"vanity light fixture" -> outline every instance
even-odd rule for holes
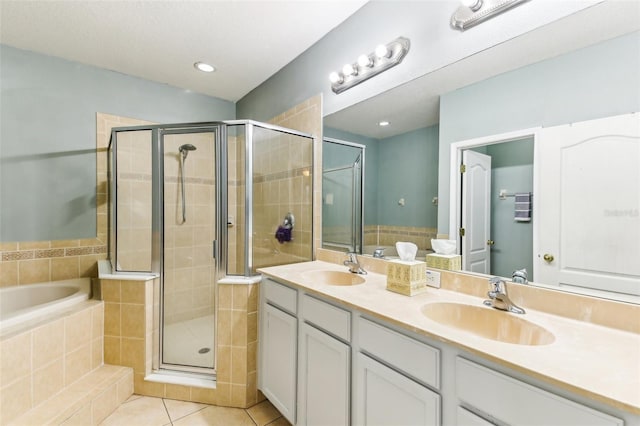
[[[408,38],[400,37],[385,45],[380,45],[371,53],[367,55],[360,55],[355,63],[351,63],[345,64],[340,72],[332,72],[329,76],[332,90],[336,95],[402,62],[410,47],[410,42]]]
[[[215,67],[209,64],[202,62],[199,61],[194,63],[194,67],[198,70],[203,72],[210,73],[215,71]]]
[[[514,7],[529,0],[461,0],[461,4],[451,17],[451,26],[456,29],[463,31]]]

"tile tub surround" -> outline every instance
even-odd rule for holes
[[[460,330],[442,325],[425,317],[420,310],[426,303],[449,302],[481,306],[483,298],[445,289],[430,289],[424,294],[408,297],[386,291],[386,275],[370,271],[365,277],[365,283],[357,286],[333,286],[310,282],[302,274],[311,270],[325,270],[346,271],[344,266],[322,261],[311,262],[260,269],[263,274],[391,323],[433,339],[443,341],[562,389],[640,416],[640,335],[635,333],[538,311],[523,302],[523,307],[527,309],[526,319],[545,328],[554,334],[556,340],[549,345],[539,346],[515,345],[488,340]],[[640,307],[632,306],[632,318],[638,318]],[[443,284],[450,278],[443,276]]]
[[[7,330],[0,340],[0,408],[0,424],[6,424],[35,407],[103,364],[103,337],[102,333],[104,304],[98,301],[90,300],[60,313],[35,321],[29,328],[15,327],[13,332]]]

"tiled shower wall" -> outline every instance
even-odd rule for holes
[[[240,134],[233,136],[229,133],[228,138],[228,161],[227,165],[228,187],[228,211],[229,219],[233,221],[227,226],[228,237],[227,270],[229,274],[238,275],[243,275],[245,262],[244,254],[245,228],[245,180],[244,176],[245,170],[245,139],[244,134]]]
[[[253,220],[254,265],[258,267],[275,265],[295,261],[311,260],[312,230],[312,177],[311,173],[313,142],[307,139],[282,133],[272,132],[263,129],[259,132],[254,132],[254,149],[253,198],[255,214]],[[279,243],[274,234],[288,213],[292,213],[295,219],[295,225],[292,231],[292,238],[290,242]]]
[[[165,135],[164,154],[165,179],[164,188],[164,324],[170,324],[213,314],[215,303],[215,260],[212,255],[213,242],[216,237],[215,222],[216,193],[215,188],[215,142],[213,133],[189,133],[191,134]],[[186,143],[194,145],[197,149],[189,152],[184,162],[186,219],[183,224],[182,209],[182,196],[179,146]]]
[[[312,192],[314,209],[313,214],[313,253],[315,254],[317,248],[321,247],[321,242],[322,206],[321,202],[322,194],[321,186],[322,180],[322,145],[320,142],[322,139],[322,95],[317,95],[301,103],[287,111],[268,121],[270,123],[307,133],[313,135],[315,138],[313,145],[313,184]],[[301,182],[300,192],[301,196],[309,190],[305,185],[309,182],[303,179],[299,182]],[[276,218],[279,224],[282,221],[283,217]],[[295,181],[291,185],[291,189],[296,188]],[[289,153],[282,152],[282,155],[289,156]],[[301,152],[300,155],[308,155],[308,153]],[[304,168],[299,173],[303,174]],[[264,196],[273,194],[263,194],[263,198]]]

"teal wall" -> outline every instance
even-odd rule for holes
[[[377,140],[329,128],[324,129],[325,136],[366,145],[365,221],[365,225],[377,224],[384,225],[427,227],[437,227],[437,207],[430,202],[437,194],[438,163],[438,125],[416,130],[392,137]],[[405,206],[401,206],[397,203],[401,197],[405,199]],[[328,161],[334,161],[329,156]],[[323,162],[325,157],[323,152]]]
[[[234,103],[173,87],[61,59],[0,45],[0,102],[2,106],[0,118],[2,125],[0,131],[0,241],[21,241],[94,238],[96,234],[96,152],[96,111],[162,123],[235,119],[235,107]]]
[[[514,270],[526,268],[529,274],[529,279],[533,280],[533,217],[531,222],[514,222],[514,197],[507,197],[504,201],[499,198],[500,189],[505,189],[512,194],[518,192],[533,192],[533,167],[534,149],[533,138],[488,146],[486,152],[492,159],[491,208],[491,239],[496,242],[491,251],[491,274],[506,277],[511,276]]]
[[[380,225],[394,225],[422,227],[436,227],[437,221],[437,206],[432,204],[433,197],[437,196],[438,160],[438,125],[420,129],[396,136],[380,140],[379,148],[378,177],[378,219]],[[398,203],[400,198],[405,198],[405,205],[401,207]]]
[[[449,176],[450,144],[462,140],[540,126],[545,127],[640,111],[640,32],[636,32],[509,72],[443,95],[440,102],[439,198],[438,219],[438,233],[449,233]]]

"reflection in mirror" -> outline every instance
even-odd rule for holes
[[[526,268],[530,283],[557,289],[637,302],[638,296],[628,296],[640,290],[638,219],[640,189],[622,191],[614,184],[615,191],[574,193],[576,182],[591,182],[591,188],[602,186],[615,170],[626,177],[625,182],[637,182],[638,154],[618,156],[636,162],[632,166],[610,167],[612,155],[620,152],[615,148],[594,157],[600,161],[575,173],[563,188],[558,182],[565,175],[558,170],[545,186],[552,190],[550,196],[540,185],[539,179],[550,176],[550,163],[564,157],[559,151],[541,161],[538,139],[531,143],[523,140],[525,130],[543,131],[552,127],[638,111],[638,97],[627,88],[638,86],[637,24],[625,28],[625,12],[610,20],[586,42],[576,45],[583,37],[558,38],[550,25],[531,32],[548,42],[531,51],[528,37],[518,37],[425,75],[325,117],[324,135],[367,145],[364,207],[365,249],[368,245],[392,247],[396,241],[414,241],[423,249],[430,249],[430,239],[434,237],[459,239],[460,217],[452,218],[461,208],[457,171],[460,164],[452,161],[451,146],[462,141],[508,135],[506,139],[485,141],[482,146],[517,139],[512,145],[485,147],[479,153],[491,156],[494,181],[488,211],[490,236],[484,235],[478,241],[494,243],[485,273],[511,278],[514,271]],[[618,263],[604,279],[600,273],[581,274],[580,282],[569,281],[576,268],[587,270],[601,263],[603,251],[614,255]],[[531,194],[531,222],[515,221],[515,194]],[[562,215],[545,217],[546,213],[554,210],[540,207],[547,196],[560,200]],[[422,143],[405,150],[402,144],[422,132]],[[534,55],[521,62],[513,52],[526,51]],[[543,247],[542,237],[552,237],[554,247]],[[558,255],[568,247],[578,248],[569,255]],[[621,284],[616,291],[609,284],[614,280]],[[378,127],[381,120],[389,120],[390,126]],[[411,233],[411,227],[419,228],[420,237]],[[582,24],[582,18],[576,14],[574,24]],[[540,273],[545,269],[554,269],[552,274]],[[429,185],[440,181],[439,190]],[[505,190],[506,196],[500,199],[500,190]]]
[[[567,290],[633,301],[640,295],[640,267],[637,261],[640,251],[640,224],[638,210],[640,203],[640,181],[637,167],[640,156],[640,114],[632,113],[556,126],[519,131],[458,142],[451,145],[451,202],[450,233],[455,233],[459,225],[464,231],[459,241],[465,271],[511,276],[509,269],[499,270],[504,267],[520,269],[526,260],[530,280]],[[508,202],[513,207],[500,213],[500,203]],[[503,256],[503,250],[522,258]],[[457,171],[458,164],[464,164],[463,174]],[[607,158],[607,167],[603,167],[602,158]],[[534,150],[537,158],[533,163]]]
[[[419,251],[418,256],[423,257],[431,250],[430,240],[436,237],[437,220],[438,126],[423,127],[409,131],[396,130],[397,134],[382,136],[376,133],[377,121],[369,120],[372,130],[363,135],[350,132],[344,129],[331,128],[332,123],[338,123],[341,112],[324,118],[324,135],[332,138],[354,142],[366,147],[364,190],[364,219],[363,223],[364,241],[362,253],[371,255],[376,248],[385,248],[384,257],[396,257],[395,244],[398,240],[412,242],[418,245]],[[334,229],[341,223],[341,227],[349,227],[349,216],[344,209],[339,217],[331,216],[328,201],[335,201],[335,196],[328,199],[323,187],[323,247],[336,249],[335,238],[328,236],[324,229],[327,224]],[[336,165],[327,153],[323,151],[323,175]],[[335,222],[341,217],[340,223]]]
[[[533,266],[533,230],[531,214],[531,201],[525,203],[519,199],[529,197],[532,201],[533,185],[533,165],[534,143],[533,138],[528,138],[503,142],[495,144],[478,146],[462,151],[466,169],[462,177],[462,192],[461,196],[462,226],[465,230],[461,251],[464,270],[486,274],[511,277],[514,271],[526,269],[529,280],[534,281]]]
[[[362,220],[363,216],[363,197],[365,150],[366,146],[336,139],[324,138],[323,143],[322,202],[322,214],[323,218],[322,239],[324,247],[336,250],[361,253],[363,234]]]

